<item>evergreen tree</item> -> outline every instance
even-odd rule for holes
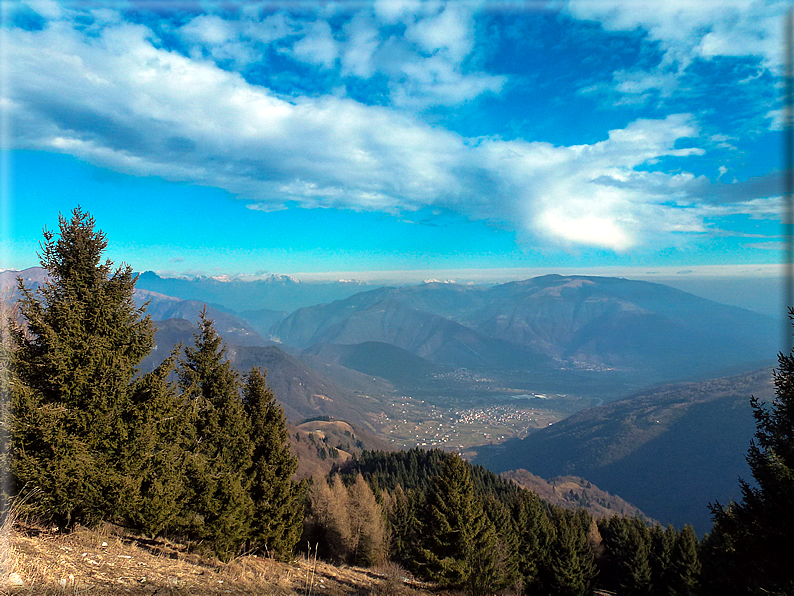
[[[676,545],[677,535],[672,525],[664,529],[658,522],[650,529],[650,555],[649,559],[651,571],[652,596],[672,596],[676,593],[671,581],[673,552]]]
[[[21,298],[18,306],[25,325],[16,331],[12,370],[20,385],[13,395],[13,472],[18,486],[38,487],[36,499],[43,515],[62,527],[70,527],[77,523],[93,524],[127,510],[125,503],[135,491],[135,480],[124,475],[129,429],[127,422],[136,383],[137,366],[153,347],[153,324],[132,299],[136,279],[128,265],[114,269],[111,260],[101,261],[107,245],[104,233],[95,230],[95,219],[77,207],[69,220],[59,217],[59,236],[45,229],[40,259],[50,278],[34,293],[18,281]]]
[[[586,530],[575,514],[564,510],[557,510],[555,517],[555,538],[551,545],[550,555],[540,569],[541,589],[540,593],[557,596],[584,596],[592,592],[597,573],[592,549],[588,543]]]
[[[677,536],[671,558],[669,578],[670,592],[679,596],[692,596],[698,592],[701,569],[701,564],[699,558],[699,542],[692,526],[686,525]]]
[[[778,369],[773,373],[776,395],[769,407],[752,396],[751,401],[757,428],[754,439],[748,451],[747,458],[756,486],[741,480],[742,502],[723,506],[718,503],[712,506],[714,521],[712,548],[718,544],[725,548],[721,555],[709,557],[709,564],[719,566],[718,570],[711,569],[708,574],[713,578],[731,577],[727,593],[744,594],[794,594],[794,574],[792,570],[791,539],[794,534],[794,351],[788,355],[778,354]],[[794,320],[794,309],[789,307],[789,318]]]
[[[13,489],[10,476],[11,464],[11,406],[12,384],[11,369],[12,357],[11,316],[0,300],[0,526],[5,522],[5,516],[9,511],[10,500]],[[8,538],[0,535],[0,542]],[[0,543],[0,547],[6,548],[6,544]]]
[[[496,562],[495,558],[496,532],[484,512],[480,501],[476,498],[468,466],[458,455],[448,458],[441,472],[436,478],[427,496],[423,552],[429,576],[444,586],[465,587],[470,594],[482,594],[495,576]]]
[[[390,493],[389,504],[387,515],[390,539],[389,552],[390,558],[415,573],[419,573],[419,557],[417,552],[420,521],[416,513],[422,508],[417,504],[423,493],[415,489],[408,494],[403,491],[402,486],[398,484],[396,488]]]
[[[496,530],[496,542],[495,549],[491,555],[494,561],[494,571],[490,585],[484,587],[497,591],[516,586],[520,581],[519,562],[519,540],[516,525],[507,506],[497,499],[494,494],[490,494],[482,501],[490,526]]]
[[[556,534],[554,527],[541,501],[536,494],[529,491],[521,491],[513,504],[513,514],[517,531],[518,543],[517,547],[519,572],[524,585],[525,593],[533,593],[537,591],[541,581],[540,574],[540,568],[546,566],[549,560],[551,547]]]
[[[173,382],[168,380],[174,370],[177,354],[176,350],[150,374],[145,376],[137,386],[132,398],[133,406],[129,418],[130,438],[124,459],[126,476],[135,479],[133,495],[126,504],[125,515],[129,523],[151,537],[167,530],[172,530],[183,525],[182,518],[185,514],[184,500],[186,496],[185,464],[190,443],[192,426],[188,412]]]
[[[258,368],[253,368],[246,377],[243,392],[245,409],[250,421],[250,435],[253,451],[249,470],[250,492],[254,507],[249,538],[255,549],[264,549],[283,560],[288,559],[292,554],[303,529],[304,505],[306,482],[294,483],[292,477],[298,468],[298,458],[292,455],[290,451],[286,421],[283,410],[276,400],[272,390],[267,386],[265,374]]]
[[[651,593],[650,533],[644,522],[640,519],[615,516],[601,523],[599,527],[602,537],[607,561],[604,566],[604,582],[606,586],[622,594],[644,596]]]
[[[194,430],[194,440],[186,462],[187,476],[187,496],[191,514],[187,521],[187,529],[191,535],[209,542],[216,553],[223,558],[233,557],[248,536],[253,504],[249,491],[247,471],[251,468],[252,448],[250,438],[250,423],[245,413],[239,391],[240,385],[236,372],[225,358],[225,348],[205,310],[200,314],[199,331],[195,336],[195,347],[185,347],[185,357],[180,361],[179,382],[184,394],[189,401]]]

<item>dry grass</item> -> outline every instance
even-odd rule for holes
[[[8,543],[1,554],[4,564],[0,578],[0,594],[16,595],[115,595],[200,596],[213,594],[297,596],[330,595],[383,595],[418,596],[429,593],[422,584],[405,585],[403,571],[395,566],[372,570],[343,566],[334,566],[304,555],[289,564],[254,556],[244,556],[227,563],[189,553],[180,545],[163,540],[150,540],[126,533],[122,529],[108,525],[96,530],[80,528],[69,534],[56,533],[32,524],[17,523],[14,528],[8,528]]]

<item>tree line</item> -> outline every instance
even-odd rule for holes
[[[10,374],[0,376],[2,465],[10,470],[15,491],[27,492],[38,515],[62,530],[109,521],[154,536],[177,538],[227,559],[241,552],[262,553],[289,560],[299,542],[313,544],[325,559],[366,566],[394,560],[416,576],[474,596],[504,591],[532,594],[583,596],[599,588],[625,595],[793,594],[790,539],[794,523],[794,355],[781,355],[775,378],[777,397],[770,407],[752,400],[759,432],[747,455],[756,483],[742,483],[743,502],[712,506],[716,525],[701,543],[689,525],[679,531],[632,518],[593,519],[587,511],[559,508],[457,455],[439,451],[367,452],[334,468],[327,478],[296,483],[297,458],[291,453],[284,413],[258,367],[241,374],[225,359],[225,348],[210,319],[202,313],[192,346],[176,346],[154,371],[142,375],[137,367],[154,348],[154,323],[133,300],[135,281],[131,268],[102,260],[108,242],[90,215],[76,208],[69,219],[59,218],[59,236],[45,230],[40,259],[50,278],[35,293],[19,281],[18,324],[3,339],[0,362]]]
[[[320,483],[320,492],[310,489],[307,525],[325,557],[342,562],[354,562],[339,535],[349,530],[345,510],[339,511],[328,503],[344,503],[344,487],[368,486],[386,524],[372,524],[365,559],[387,558],[398,563],[418,577],[434,581],[447,588],[464,590],[467,594],[480,595],[502,591],[515,593],[584,596],[598,587],[624,594],[695,594],[700,568],[697,537],[689,525],[679,532],[671,527],[649,526],[644,519],[617,517],[597,521],[584,509],[572,510],[549,504],[530,492],[455,454],[418,448],[399,452],[368,452],[337,467],[329,474],[330,483]],[[327,493],[340,495],[329,501]]]

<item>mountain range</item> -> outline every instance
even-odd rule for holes
[[[140,303],[149,300],[148,311],[156,321],[179,317],[194,321],[206,303],[222,334],[232,343],[244,345],[281,344],[287,351],[306,350],[317,355],[330,352],[316,345],[390,344],[433,364],[464,368],[502,368],[527,370],[557,368],[617,369],[635,372],[645,378],[645,385],[666,380],[708,375],[727,368],[768,359],[778,351],[778,320],[736,307],[722,305],[664,285],[618,278],[550,275],[488,287],[435,282],[412,286],[362,290],[359,283],[303,284],[283,275],[256,281],[220,281],[214,278],[170,279],[148,272],[139,275],[136,294]],[[0,274],[0,289],[13,290],[12,276],[20,272],[34,288],[43,278],[42,269],[34,268],[19,272]],[[289,310],[292,306],[321,297],[342,297]]]
[[[778,322],[772,318],[736,307],[726,306],[659,284],[615,278],[551,275],[489,287],[434,283],[398,288],[379,288],[329,303],[299,309],[272,327],[270,338],[283,344],[305,349],[317,344],[350,345],[383,341],[432,362],[464,367],[496,367],[531,369],[554,363],[558,367],[618,368],[644,374],[648,384],[662,380],[702,375],[731,366],[768,359],[777,352]]]
[[[139,274],[136,287],[187,300],[196,300],[223,305],[237,312],[265,310],[291,312],[298,308],[345,298],[371,286],[363,282],[342,280],[331,282],[302,282],[288,275],[270,275],[262,279],[246,280],[233,278],[200,276],[188,278],[161,277],[153,272],[147,271]]]

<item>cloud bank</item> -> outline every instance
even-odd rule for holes
[[[637,119],[595,143],[569,146],[494,137],[466,137],[437,125],[421,115],[428,106],[461,104],[502,89],[506,79],[468,66],[475,54],[473,4],[378,2],[333,31],[325,19],[299,21],[281,12],[261,18],[255,10],[230,19],[202,14],[170,28],[183,47],[170,46],[149,26],[127,22],[113,10],[94,11],[89,25],[52,3],[32,6],[48,22],[40,29],[13,27],[7,30],[9,95],[3,99],[12,125],[14,148],[61,152],[121,172],[221,188],[245,201],[250,209],[275,210],[295,205],[313,208],[342,208],[398,214],[435,206],[522,232],[542,243],[626,251],[651,241],[664,244],[672,234],[706,232],[705,218],[714,212],[714,185],[677,167],[672,173],[657,164],[703,154],[703,148],[681,148],[681,141],[700,136],[698,120],[687,112]],[[278,52],[318,69],[336,69],[363,80],[385,80],[390,100],[382,104],[361,102],[344,93],[284,93],[250,81],[242,72],[258,59],[254,45],[290,39]],[[688,36],[674,28],[680,14],[671,9],[659,16],[648,12],[630,20],[599,5],[571,2],[570,10],[616,27],[648,26],[650,34],[666,41],[671,56]],[[703,55],[725,50],[720,26],[715,26],[698,47]],[[737,194],[747,203],[760,199],[747,184]]]

